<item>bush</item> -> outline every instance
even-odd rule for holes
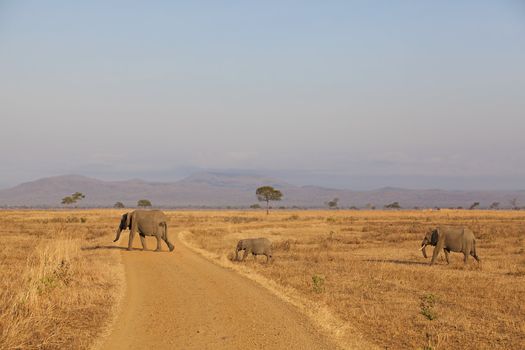
[[[399,203],[400,202],[395,202],[388,204],[384,206],[387,209],[400,209],[401,207]]]
[[[317,275],[317,274],[312,276],[312,287],[315,293],[320,293],[324,292],[324,287],[325,277],[321,275]]]
[[[426,294],[420,298],[420,313],[424,316],[429,320],[433,320],[437,318],[437,316],[435,310],[433,309],[435,305],[437,299],[435,295],[431,294]]]

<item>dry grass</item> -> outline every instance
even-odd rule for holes
[[[502,211],[334,211],[274,212],[269,216],[259,212],[171,212],[171,226],[188,233],[184,236],[192,244],[224,259],[231,258],[237,239],[262,236],[270,238],[275,244],[274,262],[268,265],[264,264],[264,259],[254,262],[250,257],[243,268],[262,276],[285,289],[292,289],[307,301],[327,308],[338,318],[352,325],[364,338],[381,347],[391,349],[512,349],[525,348],[525,213]],[[472,258],[464,267],[461,254],[451,253],[451,264],[447,266],[442,256],[437,265],[430,268],[418,249],[426,228],[440,224],[466,225],[476,233],[478,252],[483,264],[481,269]]]
[[[116,251],[89,248],[109,241],[118,220],[118,213],[107,211],[0,211],[0,234],[2,241],[0,248],[0,340],[0,349],[86,349],[93,345],[94,340],[107,326],[111,318],[111,311],[123,290],[120,257]]]
[[[262,211],[169,211],[171,232],[185,232],[186,240],[235,266],[239,271],[260,277],[259,282],[266,283],[276,291],[280,288],[300,297],[305,307],[322,323],[343,320],[354,338],[362,338],[382,348],[395,349],[494,349],[525,349],[525,212],[449,211],[276,211],[267,217]],[[38,349],[89,348],[111,320],[112,309],[122,290],[122,273],[117,249],[95,249],[109,246],[121,212],[112,210],[82,211],[0,211],[1,242],[0,251],[0,349]],[[451,254],[451,264],[447,266],[442,257],[436,266],[429,267],[418,249],[425,229],[440,224],[467,225],[478,237],[478,253],[483,262],[482,270],[472,259],[463,267],[461,254]],[[268,236],[275,244],[274,262],[266,265],[263,257],[256,262],[249,258],[245,263],[229,262],[238,238]]]

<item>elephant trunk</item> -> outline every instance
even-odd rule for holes
[[[427,258],[426,249],[427,243],[425,242],[423,242],[420,249],[421,250],[424,257],[425,258]]]
[[[243,245],[242,239],[241,241],[239,241],[236,247],[235,256],[235,261],[238,261],[238,252],[243,249],[242,245]]]
[[[117,242],[119,240],[121,232],[122,232],[122,229],[119,227],[116,232],[116,237],[113,242]]]

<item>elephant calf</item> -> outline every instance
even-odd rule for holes
[[[245,239],[239,240],[238,245],[237,243],[236,249],[235,260],[238,261],[238,253],[240,250],[244,250],[244,255],[243,253],[242,261],[244,261],[248,254],[251,253],[255,260],[257,255],[265,255],[267,259],[266,260],[267,263],[271,257],[272,259],[272,249],[271,242],[266,238],[253,238],[249,239]]]
[[[441,226],[437,228],[429,230],[422,241],[420,250],[422,250],[423,256],[427,259],[426,246],[429,245],[435,246],[433,253],[432,259],[430,264],[433,265],[442,248],[444,250],[447,263],[449,263],[448,254],[450,252],[461,252],[464,256],[464,263],[466,264],[469,255],[472,255],[478,263],[482,263],[476,253],[476,241],[473,233],[470,229],[463,227]]]

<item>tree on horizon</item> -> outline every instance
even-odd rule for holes
[[[138,201],[137,204],[138,207],[151,207],[152,205],[150,201],[146,199],[142,199]]]
[[[478,208],[480,206],[480,202],[474,202],[469,208],[469,210],[472,210]]]
[[[499,209],[500,203],[501,202],[493,202],[490,206],[489,208],[495,210],[495,209]]]
[[[338,199],[337,197],[325,203],[330,209],[337,209],[338,207],[339,197]]]
[[[73,204],[85,198],[85,196],[83,193],[79,192],[76,192],[71,195],[72,196],[67,196],[63,198],[61,204],[67,205],[72,204]]]
[[[384,206],[387,209],[401,209],[401,207],[399,203],[399,202],[396,201],[396,202],[391,203]]]
[[[270,201],[279,201],[281,200],[283,195],[280,191],[275,189],[271,186],[263,186],[256,189],[256,195],[259,201],[264,201],[268,204],[266,209],[267,213],[268,216],[270,207],[269,204]]]

